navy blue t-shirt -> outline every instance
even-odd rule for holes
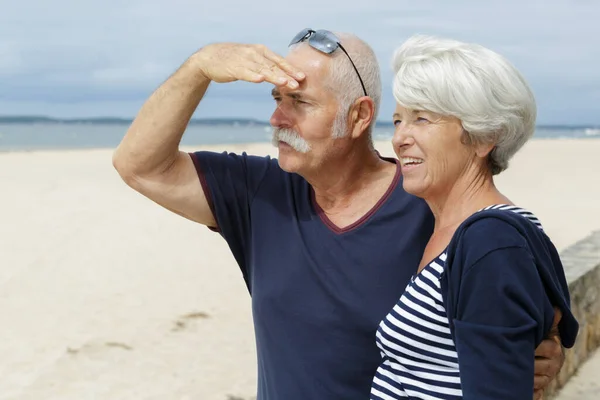
[[[368,398],[373,377],[381,359],[375,339],[378,324],[396,303],[419,263],[433,228],[433,217],[424,201],[406,193],[402,187],[402,177],[396,159],[397,171],[393,182],[383,197],[364,218],[341,230],[329,221],[315,201],[311,186],[301,176],[283,171],[275,158],[200,151],[191,154],[218,226],[217,230],[227,242],[240,268],[251,296],[257,349],[258,400],[281,400],[332,399],[363,400]]]

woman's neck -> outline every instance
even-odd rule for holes
[[[466,177],[460,179],[450,186],[449,190],[441,191],[425,198],[435,218],[434,234],[438,232],[447,231],[454,231],[460,224],[475,212],[487,206],[494,204],[512,204],[512,202],[497,189],[490,173],[482,173],[470,178]]]

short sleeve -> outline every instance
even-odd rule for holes
[[[251,204],[273,161],[270,157],[249,156],[245,152],[240,155],[226,152],[220,153],[205,151],[199,151],[190,154],[196,168],[203,189],[217,225],[211,229],[219,232],[228,244],[245,277],[250,243],[249,237],[252,220],[251,215]]]
[[[464,397],[482,399],[530,399],[533,394],[534,366],[535,350],[552,324],[554,311],[536,266],[536,261],[529,250],[523,237],[511,226],[500,222],[492,225],[487,234],[477,232],[478,238],[467,242],[472,246],[485,239],[505,244],[481,256],[472,264],[466,264],[463,272],[454,321],[454,333]]]

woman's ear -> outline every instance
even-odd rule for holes
[[[484,143],[480,144],[476,144],[475,147],[475,152],[478,157],[483,158],[487,157],[490,153],[495,147],[494,143]]]

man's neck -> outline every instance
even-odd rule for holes
[[[327,214],[331,213],[335,214],[345,209],[352,208],[355,204],[357,209],[368,207],[370,193],[381,193],[374,203],[384,194],[391,183],[395,174],[397,166],[382,159],[374,149],[367,148],[362,151],[354,150],[337,161],[323,166],[315,176],[305,177],[314,190],[316,200],[319,205]]]

